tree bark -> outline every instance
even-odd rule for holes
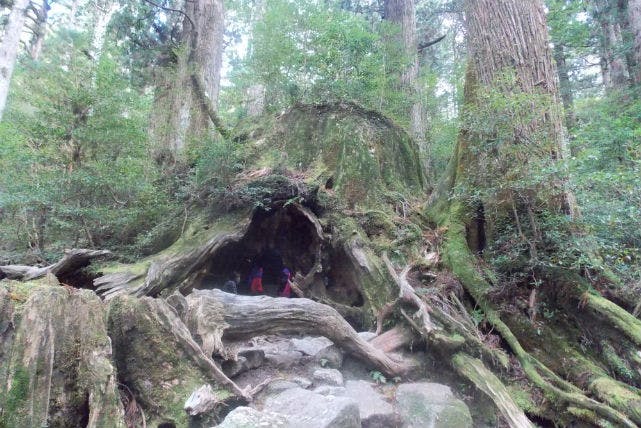
[[[484,167],[503,162],[504,151],[494,145],[497,131],[477,126],[487,112],[488,104],[482,102],[489,91],[510,107],[514,94],[527,101],[535,114],[524,121],[515,113],[515,119],[503,124],[513,133],[500,134],[505,140],[500,143],[527,155],[510,158],[527,165],[534,157],[551,160],[550,166],[565,155],[562,110],[554,107],[560,103],[555,70],[548,42],[544,10],[540,0],[525,2],[518,0],[465,0],[470,60],[465,86],[465,120],[451,161],[446,174],[430,201],[429,214],[441,229],[445,231],[441,253],[444,265],[449,267],[484,314],[487,321],[511,349],[530,383],[545,393],[555,409],[555,418],[569,421],[577,418],[596,424],[612,423],[617,426],[635,427],[638,416],[630,404],[636,402],[639,393],[633,391],[621,399],[618,391],[615,399],[599,394],[594,398],[585,394],[576,379],[565,380],[567,373],[562,364],[550,367],[535,357],[536,347],[528,343],[528,334],[539,337],[559,349],[559,355],[554,361],[570,361],[574,364],[573,356],[582,346],[575,334],[565,342],[553,342],[550,334],[538,335],[526,313],[513,313],[513,317],[522,320],[525,327],[521,330],[512,330],[492,301],[492,294],[496,289],[470,247],[467,237],[469,228],[474,226],[474,212],[468,201],[474,200],[472,186],[484,186],[483,179],[495,179],[502,184],[513,177],[500,175],[502,169],[483,171]],[[482,197],[482,203],[493,204],[485,212],[486,220],[496,228],[508,226],[503,233],[522,236],[530,245],[536,236],[525,237],[525,233],[535,234],[536,229],[524,232],[522,226],[527,222],[535,224],[542,212],[572,213],[564,208],[570,204],[571,194],[566,190],[563,176],[557,183],[555,174],[544,185],[529,185],[524,198],[521,187],[496,197],[491,192]],[[596,333],[582,317],[591,317],[591,324],[617,330],[616,337],[626,346],[638,346],[639,323],[623,310],[589,289],[583,281],[571,278],[559,294],[574,299],[579,295],[579,308],[590,308],[585,314],[575,314],[576,306],[566,312],[587,337]],[[535,276],[542,279],[539,290],[556,290],[559,286],[549,278],[561,274],[543,265]],[[612,377],[599,375],[599,385],[614,385]],[[602,363],[603,357],[595,353],[588,361],[596,367]],[[541,325],[559,329],[557,322],[540,320]],[[538,105],[539,95],[549,97],[550,103]],[[469,193],[459,196],[450,197],[455,188]],[[474,381],[475,372],[465,374],[483,390],[483,385]],[[547,304],[560,305],[559,300],[547,297]],[[475,177],[476,171],[482,171],[481,180]],[[540,253],[555,251],[542,247]],[[517,175],[525,180],[529,179],[527,175]],[[519,194],[520,201],[510,199]]]
[[[557,81],[557,72],[552,57],[543,6],[540,1],[524,2],[513,0],[497,3],[491,0],[468,0],[465,4],[466,20],[472,77],[468,75],[467,91],[474,90],[471,86],[482,88],[491,88],[509,99],[515,90],[524,94],[547,96],[550,105],[536,117],[521,123],[515,120],[512,144],[531,145],[533,141],[540,146],[534,150],[542,158],[549,156],[552,161],[561,161],[569,157],[569,153]],[[556,211],[565,212],[573,217],[578,213],[574,195],[566,189],[565,181],[561,179],[559,183],[551,183],[556,189],[557,195],[545,204]],[[475,162],[467,146],[463,145],[459,155],[468,161]],[[475,170],[469,168],[457,168],[462,174],[468,175]],[[514,80],[504,80],[504,73],[514,73]],[[481,139],[487,138],[491,140],[492,136],[476,136]],[[522,159],[526,164],[531,159]]]
[[[217,109],[222,65],[224,26],[224,5],[222,0],[185,1],[181,40],[184,50],[178,53],[174,64],[169,64],[158,74],[151,133],[156,144],[156,158],[159,163],[170,164],[182,160],[186,147],[193,142],[201,142],[208,136],[210,119],[221,133],[226,134],[217,113]]]
[[[107,31],[111,19],[118,8],[118,4],[110,0],[107,0],[101,3],[100,2],[95,5],[95,17],[94,28],[91,47],[91,54],[95,62],[98,63],[101,57]]]
[[[29,54],[32,59],[37,61],[41,54],[47,28],[48,15],[51,8],[49,0],[43,0],[40,8],[33,7],[34,15],[34,23],[35,27],[33,30],[33,34],[29,44]]]
[[[623,40],[620,17],[618,15],[618,10],[612,0],[592,0],[593,11],[595,18],[599,24],[600,28],[600,57],[603,82],[606,89],[619,89],[627,87],[629,83],[629,73],[626,64],[625,57],[620,49],[622,45]]]
[[[574,105],[574,101],[572,89],[569,77],[569,73],[567,63],[567,58],[564,46],[558,43],[554,45],[554,59],[556,64],[559,82],[560,95],[563,104],[565,115],[565,123],[567,128],[569,129],[573,127],[575,123]]]
[[[427,144],[425,138],[426,127],[424,121],[424,114],[420,87],[418,83],[419,71],[418,48],[415,13],[415,4],[414,0],[385,0],[384,5],[384,18],[390,22],[399,26],[400,32],[398,39],[402,46],[409,63],[401,78],[401,84],[402,88],[407,94],[411,101],[411,106],[408,112],[408,116],[410,120],[410,133],[418,142],[422,157],[426,159],[428,155]]]
[[[2,119],[8,95],[11,80],[16,60],[21,36],[26,17],[27,9],[29,5],[29,0],[15,0],[13,6],[9,15],[0,47],[0,120]]]
[[[634,83],[637,84],[641,83],[641,0],[628,0],[627,9],[628,25],[628,29],[631,34],[633,41],[632,57],[634,58],[634,66],[630,71],[631,77]]]

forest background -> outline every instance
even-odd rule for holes
[[[243,146],[220,132],[185,132],[182,137],[168,136],[181,109],[175,104],[175,85],[181,85],[180,64],[192,67],[185,27],[203,28],[199,22],[188,24],[180,1],[41,0],[1,1],[4,30],[2,60],[6,61],[6,43],[17,36],[15,71],[4,80],[11,82],[0,128],[0,264],[54,262],[68,247],[109,248],[123,261],[134,260],[164,248],[183,232],[201,195],[225,194],[235,174],[243,170]],[[462,123],[478,132],[506,133],[536,101],[530,96],[508,98],[484,93],[484,112],[467,121],[462,106],[467,55],[462,1],[417,0],[414,20],[417,55],[407,53],[397,23],[389,17],[395,2],[359,1],[236,0],[208,2],[221,17],[224,8],[224,37],[220,38],[220,64],[213,64],[207,92],[223,131],[265,113],[277,114],[293,104],[347,101],[380,111],[411,132],[419,144],[428,183],[427,196],[447,167]],[[635,0],[546,0],[547,22],[557,68],[571,156],[567,160],[571,188],[580,207],[579,234],[563,234],[563,217],[550,217],[544,226],[545,240],[555,242],[561,250],[541,263],[572,268],[589,275],[594,260],[582,250],[597,243],[603,264],[617,273],[631,292],[641,287],[641,103],[635,30],[641,15],[634,15]],[[505,235],[491,242],[485,258],[500,270],[513,263],[525,244]],[[549,171],[541,170],[515,182],[488,180],[475,196],[491,195],[506,187],[523,188],[549,178]],[[11,13],[23,3],[24,26],[11,27]]]

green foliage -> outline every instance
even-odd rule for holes
[[[231,76],[236,90],[242,92],[251,85],[258,83],[266,85],[268,108],[278,109],[296,102],[312,103],[339,100],[350,100],[370,108],[375,108],[397,117],[403,117],[399,113],[411,102],[394,88],[407,61],[401,53],[402,49],[391,41],[391,34],[398,30],[380,22],[373,30],[371,24],[361,15],[343,10],[329,2],[311,2],[304,4],[291,0],[274,0],[266,3],[264,13],[253,29],[249,55]]]
[[[165,192],[156,183],[158,175],[148,156],[149,150],[146,134],[149,99],[133,90],[110,51],[105,52],[97,64],[85,54],[87,43],[82,34],[63,33],[50,41],[49,52],[40,62],[24,62],[14,78],[15,89],[8,118],[0,128],[4,142],[1,164],[5,172],[0,179],[0,203],[2,220],[3,248],[20,252],[28,249],[44,258],[54,258],[62,246],[132,247],[139,233],[152,227],[171,207]]]
[[[641,260],[641,230],[638,225],[641,214],[641,125],[641,100],[633,93],[613,93],[607,96],[582,100],[577,104],[578,127],[574,130],[573,151],[576,155],[573,164],[573,178],[585,223],[589,226],[589,232],[597,239],[606,263],[614,267],[620,274],[629,279],[639,279]]]
[[[375,371],[370,371],[370,377],[378,384],[384,384],[388,383],[386,378],[381,372],[377,371],[373,370]]]

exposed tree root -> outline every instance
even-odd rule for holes
[[[552,269],[548,272],[544,272],[548,280],[557,284],[562,288],[561,294],[565,294],[565,297],[573,300],[579,309],[590,311],[596,317],[603,320],[611,325],[624,335],[636,345],[641,347],[641,321],[625,310],[609,300],[603,297],[582,278],[577,274],[557,269]]]
[[[186,320],[193,335],[199,339],[207,350],[224,353],[222,339],[239,340],[267,334],[289,334],[298,333],[322,335],[332,340],[335,344],[366,363],[391,376],[403,375],[409,369],[407,364],[392,359],[383,352],[361,338],[351,326],[331,307],[306,299],[273,298],[265,296],[256,297],[235,295],[216,290],[198,290],[186,297],[187,305]]]
[[[591,411],[600,418],[610,421],[620,426],[635,427],[635,423],[626,415],[609,405],[601,403],[584,395],[580,390],[561,378],[524,350],[517,338],[490,304],[485,295],[491,287],[478,270],[476,266],[476,261],[468,247],[465,236],[465,225],[461,220],[464,216],[464,208],[458,203],[452,203],[436,217],[440,227],[446,227],[447,231],[443,245],[444,262],[460,280],[465,288],[485,314],[487,320],[501,336],[512,350],[519,361],[525,373],[532,383],[546,393],[549,399],[558,406],[565,405],[579,409],[578,414],[582,414],[581,409]]]
[[[524,413],[512,399],[508,391],[500,380],[490,371],[485,367],[482,361],[471,357],[463,353],[457,353],[452,360],[452,364],[460,375],[470,380],[478,389],[482,391],[494,402],[501,413],[512,428],[533,428],[534,426]]]
[[[10,265],[0,266],[0,271],[6,278],[27,281],[35,279],[45,276],[48,272],[59,278],[76,270],[88,265],[92,259],[107,256],[112,252],[105,250],[73,249],[65,251],[63,258],[54,264],[44,267],[39,267],[19,265]]]

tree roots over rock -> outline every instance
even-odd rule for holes
[[[530,319],[524,315],[514,314],[510,316],[511,329],[487,296],[492,286],[483,276],[475,258],[467,246],[463,207],[454,201],[446,207],[435,205],[441,209],[432,208],[432,216],[437,220],[438,226],[446,230],[442,251],[444,263],[459,279],[478,307],[482,310],[486,320],[501,337],[517,358],[523,371],[533,386],[541,390],[547,400],[546,406],[554,409],[555,420],[564,423],[578,419],[600,426],[610,424],[617,426],[634,427],[641,423],[639,416],[640,393],[637,389],[613,378],[599,367],[605,363],[593,352],[587,354],[575,348],[574,340],[557,334],[553,323],[533,325]],[[618,332],[618,341],[626,337],[630,348],[638,346],[636,332],[638,320],[630,322],[631,315],[611,302],[585,289],[585,285],[576,278],[565,277],[566,290],[578,304],[579,316],[569,315],[577,310],[567,311],[566,316],[579,322],[578,334],[591,334],[590,325]],[[474,379],[477,375],[468,369],[462,370],[461,357],[455,357],[454,362],[462,374],[477,383]],[[540,407],[538,416],[547,417]],[[529,352],[523,346],[524,342],[533,351]]]

